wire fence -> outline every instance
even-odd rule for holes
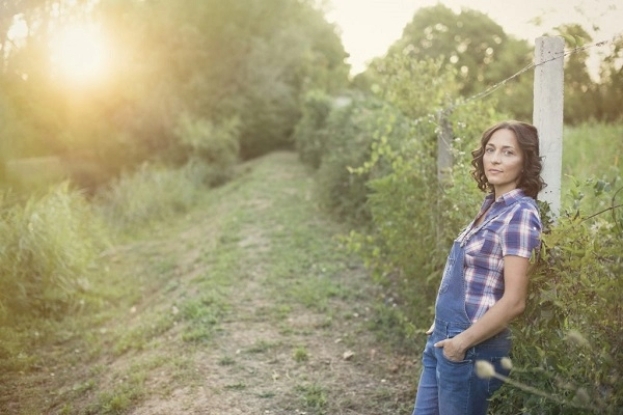
[[[512,75],[503,80],[498,82],[482,91],[463,99],[457,100],[452,104],[434,113],[427,114],[413,121],[417,123],[422,120],[441,115],[446,115],[458,108],[467,104],[484,98],[490,95],[511,81],[517,78],[523,74],[539,66],[560,58],[565,58],[569,56],[595,48],[602,47],[612,44],[623,38],[623,32],[621,32],[612,37],[612,38],[565,50],[561,56],[554,56],[537,63],[534,62],[524,67]]]

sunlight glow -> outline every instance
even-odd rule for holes
[[[102,80],[108,72],[110,66],[108,45],[105,37],[101,30],[94,25],[82,24],[74,24],[61,29],[50,39],[51,60],[55,74],[69,83],[81,85],[90,84]]]

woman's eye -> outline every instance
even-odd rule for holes
[[[486,148],[485,151],[487,153],[491,153],[495,150],[492,148]]]
[[[512,156],[514,153],[511,151],[506,151],[503,153],[507,156]]]

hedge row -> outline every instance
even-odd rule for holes
[[[431,323],[434,298],[448,250],[454,237],[476,211],[482,198],[469,174],[469,153],[486,127],[506,117],[480,102],[463,103],[448,111],[442,111],[452,99],[455,87],[444,69],[432,62],[416,64],[397,57],[380,67],[376,97],[351,96],[346,107],[318,94],[309,97],[296,138],[301,160],[317,169],[318,197],[329,210],[353,224],[353,230],[346,240],[352,249],[360,253],[374,274],[388,288],[385,303],[392,304],[391,328],[395,337],[412,340]],[[616,177],[609,180],[588,180],[569,190],[565,203],[570,208],[552,225],[543,206],[543,220],[550,225],[543,239],[543,253],[532,275],[529,304],[524,314],[514,325],[515,336],[513,385],[503,388],[492,405],[493,413],[565,414],[614,414],[623,412],[623,333],[623,284],[620,253],[623,249],[623,225],[614,206],[623,192],[616,192],[618,181]],[[452,127],[455,166],[439,180],[436,165],[436,144],[442,119]],[[597,209],[606,212],[592,216]]]

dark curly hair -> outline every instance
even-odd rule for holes
[[[491,127],[485,131],[481,139],[480,147],[472,152],[473,159],[471,163],[474,168],[472,175],[478,183],[478,188],[485,192],[493,192],[493,188],[488,182],[484,171],[483,158],[486,146],[491,137],[496,131],[504,129],[512,131],[514,133],[523,156],[523,167],[518,186],[526,195],[536,199],[538,194],[546,185],[540,175],[542,170],[542,165],[539,153],[539,141],[538,132],[536,127],[528,123],[512,120],[501,122]]]

